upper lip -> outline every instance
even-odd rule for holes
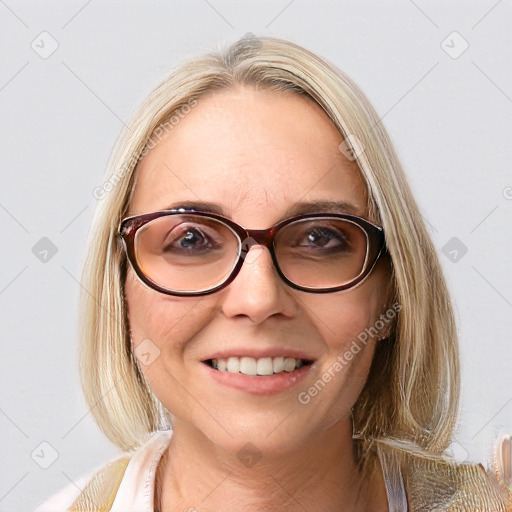
[[[296,348],[290,347],[279,347],[257,348],[251,348],[245,347],[243,348],[233,348],[221,350],[211,353],[208,357],[201,359],[204,361],[211,359],[217,359],[233,357],[251,357],[257,359],[269,357],[288,357],[310,361],[314,361],[316,358],[305,352]]]

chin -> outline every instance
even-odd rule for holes
[[[235,414],[229,415],[229,420],[225,430],[215,422],[201,429],[203,433],[210,441],[228,451],[238,455],[245,446],[250,445],[263,454],[284,455],[296,452],[303,446],[307,425],[298,422],[294,415],[289,413],[277,414],[273,410],[264,412],[243,414]]]

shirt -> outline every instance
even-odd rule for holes
[[[389,512],[441,511],[452,512],[486,511],[491,512],[512,512],[512,495],[491,485],[487,474],[481,465],[426,463],[411,456],[409,463],[399,462],[399,458],[391,451],[377,450],[383,473],[388,498]],[[34,512],[103,511],[120,512],[153,512],[156,470],[162,456],[168,447],[172,436],[172,430],[154,432],[144,444],[134,451],[114,458],[99,468],[83,476],[54,495],[36,508]],[[407,470],[405,482],[402,472],[402,466]]]

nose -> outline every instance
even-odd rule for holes
[[[260,323],[273,316],[280,316],[290,318],[296,313],[297,302],[293,295],[293,291],[280,277],[274,265],[269,249],[262,245],[251,245],[244,259],[244,263],[235,279],[225,288],[223,297],[222,308],[223,313],[229,318],[242,317],[248,318],[254,323]]]

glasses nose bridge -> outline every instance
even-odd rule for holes
[[[253,245],[263,245],[272,252],[272,246],[274,237],[275,229],[274,227],[266,229],[245,229],[246,234],[249,236],[243,241],[245,249],[248,251]]]

